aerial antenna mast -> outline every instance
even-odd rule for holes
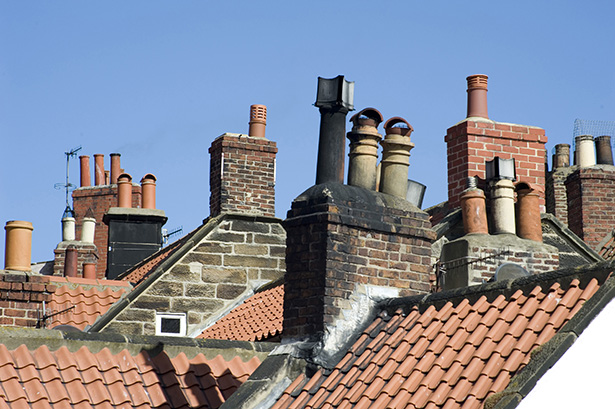
[[[66,207],[64,212],[63,217],[74,217],[74,211],[70,206],[69,197],[69,193],[77,187],[69,182],[69,168],[70,158],[74,158],[77,154],[83,147],[79,146],[65,153],[66,157],[66,175],[64,184],[60,183],[55,183],[54,187],[59,190],[64,188],[66,196]]]

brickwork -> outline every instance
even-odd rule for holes
[[[82,277],[83,271],[83,262],[96,262],[98,255],[98,250],[94,244],[76,241],[60,242],[54,251],[54,257],[53,276],[64,276],[64,264],[66,253],[66,249],[68,246],[72,246],[77,249],[78,258],[77,271],[78,277]]]
[[[567,226],[568,220],[568,210],[567,195],[565,183],[567,178],[577,167],[561,167],[549,172],[548,172],[546,180],[546,211],[554,215],[560,221]]]
[[[545,145],[547,138],[543,129],[535,127],[496,122],[488,120],[481,120],[473,118],[463,121],[447,130],[445,140],[447,144],[448,172],[448,188],[450,208],[459,207],[459,196],[466,187],[466,178],[470,176],[477,176],[483,183],[486,175],[486,169],[485,162],[497,156],[504,159],[514,158],[518,180],[527,182],[545,191],[545,162],[546,154]],[[544,195],[541,199],[541,206],[545,204]],[[484,185],[478,187],[484,188]]]
[[[82,220],[86,216],[89,209],[92,211],[91,217],[96,219],[94,244],[98,250],[98,259],[96,267],[97,278],[105,278],[107,263],[108,233],[108,226],[103,223],[103,217],[107,212],[109,208],[117,206],[117,184],[77,188],[72,194],[76,223],[76,237],[80,239],[81,233]],[[141,187],[133,183],[132,202],[132,207],[137,208],[141,206]]]
[[[22,327],[36,327],[40,317],[43,317],[43,302],[48,303],[51,299],[53,291],[55,291],[56,286],[49,283],[49,277],[35,274],[29,274],[9,272],[4,271],[0,275],[0,325]]]
[[[571,173],[565,183],[568,201],[568,208],[575,210],[568,213],[568,227],[587,244],[595,250],[599,243],[612,231],[615,224],[615,208],[613,204],[615,200],[615,167],[608,165],[597,165],[589,168],[578,168]]]
[[[351,296],[356,291],[364,291],[367,286],[382,287],[396,290],[396,294],[401,296],[430,292],[429,282],[431,245],[436,236],[426,213],[404,201],[390,196],[355,187],[332,184],[314,186],[295,200],[284,224],[287,231],[287,252],[286,263],[283,336],[292,338],[311,336],[324,332],[326,327],[342,317],[343,311],[351,309]]]
[[[252,216],[228,215],[195,246],[140,295],[103,330],[106,331],[150,335],[155,334],[155,312],[187,313],[188,334],[196,332],[200,333],[216,315],[227,310],[243,295],[248,295],[252,289],[270,281],[281,278],[284,272],[285,242],[286,235],[279,219]]]
[[[221,213],[231,212],[275,217],[275,159],[277,151],[276,143],[263,138],[244,135],[226,133],[215,139],[209,150],[211,156],[210,167],[210,212],[213,217]]]

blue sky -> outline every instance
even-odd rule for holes
[[[158,177],[157,206],[169,216],[168,228],[183,226],[185,234],[209,215],[209,147],[214,138],[225,132],[247,133],[249,106],[255,103],[268,105],[267,137],[278,143],[277,216],[283,219],[292,199],[314,183],[319,121],[315,100],[317,77],[344,76],[355,83],[355,108],[375,107],[387,118],[400,115],[415,127],[409,177],[428,186],[424,207],[446,200],[446,129],[466,117],[466,76],[479,73],[489,75],[489,113],[492,120],[545,127],[550,151],[556,143],[571,143],[574,119],[615,120],[615,31],[612,24],[615,3],[608,1],[495,2],[393,1],[230,2],[180,1],[0,2],[0,135],[2,143],[0,166],[0,222],[23,219],[34,223],[32,261],[50,260],[61,237],[60,219],[64,208],[64,193],[53,186],[65,181],[65,151],[80,145],[84,154],[104,153],[107,166],[110,152],[120,152],[123,166],[137,181],[148,172]],[[71,161],[71,183],[79,184],[78,159]],[[4,248],[4,231],[0,243]]]

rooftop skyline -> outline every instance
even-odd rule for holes
[[[400,115],[413,126],[409,177],[428,186],[423,208],[447,200],[446,149],[445,130],[466,117],[466,76],[480,73],[489,75],[489,117],[494,120],[542,127],[546,130],[548,155],[556,143],[572,143],[574,119],[615,120],[615,79],[611,19],[615,6],[606,1],[557,3],[557,7],[525,1],[495,6],[489,2],[407,4],[403,2],[377,5],[365,2],[256,3],[246,2],[222,4],[191,1],[175,4],[156,1],[110,2],[100,5],[68,1],[57,4],[0,3],[0,93],[0,129],[4,154],[0,166],[0,214],[3,226],[8,220],[28,220],[34,224],[32,261],[52,260],[54,248],[61,239],[60,221],[65,205],[64,191],[54,189],[54,184],[65,182],[66,151],[81,145],[80,155],[104,154],[107,169],[111,152],[121,153],[122,167],[137,181],[148,172],[157,176],[157,205],[169,218],[166,228],[182,226],[184,235],[198,226],[209,214],[209,145],[224,132],[247,133],[250,104],[265,104],[268,108],[267,138],[276,142],[279,150],[277,158],[276,215],[283,219],[293,199],[314,183],[320,115],[315,107],[317,76],[331,78],[341,74],[355,83],[355,110],[373,106],[387,118]],[[70,183],[79,184],[79,161],[71,162]],[[0,247],[4,248],[4,231],[0,236]]]

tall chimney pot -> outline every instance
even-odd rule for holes
[[[464,231],[467,234],[472,234],[477,233],[484,234],[488,234],[488,226],[485,199],[485,194],[481,189],[477,188],[476,179],[475,177],[468,177],[468,188],[461,194],[460,198]]]
[[[125,208],[132,208],[132,177],[126,173],[122,173],[118,178],[118,207]]]
[[[111,153],[110,156],[111,161],[110,178],[110,184],[116,184],[118,180],[119,175],[123,172],[121,171],[120,158],[120,153]]]
[[[8,221],[5,226],[6,233],[5,240],[5,270],[31,271],[31,248],[33,227],[31,222],[23,221]]]
[[[97,186],[106,184],[105,183],[105,178],[104,159],[104,155],[102,154],[94,154],[95,162],[95,185]]]
[[[562,167],[570,167],[570,144],[556,144],[555,147],[555,153],[552,160],[552,166],[553,170]]]
[[[493,229],[495,234],[499,234],[506,233],[515,234],[516,230],[515,223],[514,198],[514,186],[512,181],[507,179],[501,179],[494,183],[492,181],[491,183],[493,187],[491,196],[493,217]]]
[[[376,129],[383,120],[382,116],[379,111],[373,108],[366,108],[353,116],[350,121],[353,123],[353,129],[346,135],[350,142],[349,164],[348,177],[348,184],[352,186],[356,186],[372,190],[376,190],[376,172],[378,163],[378,142],[383,138]]]
[[[468,103],[467,108],[467,117],[480,117],[488,119],[487,98],[487,91],[488,75],[476,74],[478,75],[473,75],[466,78],[467,82]]]
[[[582,168],[594,166],[596,163],[596,159],[593,138],[591,135],[581,135],[576,137],[575,137],[577,165]]]
[[[267,107],[264,105],[255,104],[250,106],[250,113],[249,130],[248,132],[249,136],[264,138],[267,119]]]
[[[62,219],[62,241],[74,241],[75,239],[75,218],[71,217],[66,217]]]
[[[81,237],[81,241],[85,243],[94,243],[96,219],[91,217],[84,217],[82,223]]]
[[[611,144],[611,136],[607,135],[595,137],[595,143],[597,159],[597,164],[602,164],[613,165],[613,156]]]
[[[411,142],[410,135],[413,130],[412,126],[405,120],[399,117],[393,117],[386,121],[384,125],[386,135],[384,139],[380,142],[383,148],[383,155],[379,188],[380,192],[390,194],[404,199],[406,198],[410,151],[415,145]],[[396,125],[403,125],[401,128]]]
[[[79,156],[80,162],[80,186],[83,187],[91,186],[90,161],[89,163],[90,157],[86,155]]]
[[[516,216],[517,226],[517,234],[522,238],[539,242],[543,242],[542,235],[542,229],[540,211],[540,193],[528,183],[524,182],[518,182],[516,186],[517,196],[517,212]]]
[[[142,209],[156,209],[156,177],[152,174],[147,174],[141,179],[142,199]]]
[[[64,277],[77,277],[78,265],[78,250],[72,245],[67,247],[65,252],[64,269]]]

